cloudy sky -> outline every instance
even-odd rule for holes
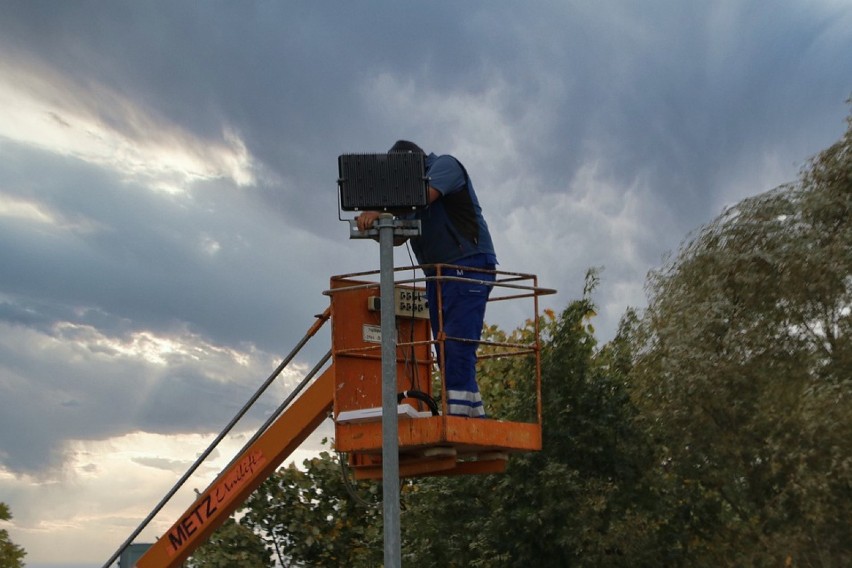
[[[488,218],[503,269],[539,274],[541,284],[559,289],[545,304],[558,310],[580,295],[586,268],[603,266],[597,326],[602,341],[610,339],[625,308],[644,305],[644,278],[690,232],[739,200],[793,180],[806,159],[837,140],[844,130],[852,84],[852,5],[846,0],[685,2],[673,0],[491,2],[459,2],[0,2],[0,501],[9,504],[16,519],[3,527],[28,551],[29,566],[99,565],[107,559],[324,310],[329,275],[378,268],[378,248],[370,241],[351,241],[337,211],[336,157],[343,152],[383,152],[398,138],[411,138],[429,151],[454,154],[467,165]],[[194,483],[199,489],[329,346],[326,330],[298,358],[260,407]],[[178,504],[144,534],[148,541],[165,529],[192,497],[181,493]],[[491,314],[505,328],[521,323],[507,310]],[[299,459],[319,446],[315,436],[300,450]],[[408,264],[407,253],[398,249],[397,264]]]

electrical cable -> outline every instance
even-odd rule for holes
[[[414,344],[414,319],[415,303],[413,300],[411,304],[410,327],[410,348],[413,370],[413,376],[410,382],[411,386],[411,390],[416,390],[419,385],[418,368],[419,367]],[[417,270],[411,250],[410,241],[406,241],[406,250],[408,255],[412,273],[411,280],[415,280],[417,275],[416,272]],[[416,287],[414,293],[417,292]],[[427,388],[431,385],[427,384]]]
[[[425,403],[429,408],[433,416],[439,415],[439,412],[437,404],[429,395],[421,391],[412,390],[408,391],[404,391],[398,394],[397,397],[398,404],[407,398],[411,398],[419,400]]]
[[[349,476],[349,469],[347,464],[348,458],[346,453],[336,452],[341,471],[342,480],[346,489],[350,496],[359,504],[366,508],[376,508],[380,503],[370,503],[358,494],[356,488],[353,486]]]

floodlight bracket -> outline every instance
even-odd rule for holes
[[[393,219],[394,227],[393,236],[409,238],[421,235],[421,220]],[[348,219],[350,232],[349,239],[364,239],[368,238],[376,240],[379,238],[380,234],[378,227],[369,228],[365,231],[359,231],[356,219]]]

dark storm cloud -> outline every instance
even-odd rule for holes
[[[64,350],[57,350],[36,342],[37,338],[33,342],[11,349],[0,341],[0,386],[4,393],[3,410],[0,414],[0,451],[5,466],[14,472],[43,474],[62,464],[64,440],[102,439],[137,431],[167,434],[182,432],[217,433],[252,394],[263,378],[250,374],[253,369],[240,369],[236,366],[217,368],[218,361],[197,362],[174,357],[164,366],[122,356],[108,345],[74,346]],[[242,424],[257,425],[279,403],[265,396]],[[69,344],[81,343],[92,334],[91,330],[73,329],[55,331],[54,341]],[[230,372],[229,381],[210,380],[224,370]],[[0,329],[5,339],[16,330]]]
[[[382,72],[413,79],[419,88],[448,93],[478,91],[488,84],[491,66],[500,65],[500,53],[513,51],[510,46],[524,28],[492,26],[504,15],[514,21],[513,8],[480,4],[469,17],[460,18],[454,3],[406,5],[308,4],[246,3],[218,5],[159,3],[127,4],[91,4],[89,10],[76,6],[29,5],[7,21],[6,44],[38,54],[74,80],[102,82],[201,136],[218,137],[223,126],[235,125],[252,153],[287,182],[284,187],[260,188],[288,221],[321,233],[333,228],[332,204],[334,177],[334,158],[343,151],[384,149],[397,137],[424,119],[416,115],[412,124],[387,124],[382,117],[367,113],[357,87]],[[523,85],[534,84],[521,63],[506,71],[521,97],[527,93]],[[120,129],[132,127],[105,108],[102,119]],[[33,37],[46,38],[34,45]]]
[[[686,231],[707,219],[707,210],[724,172],[740,171],[759,161],[763,154],[776,151],[790,160],[803,160],[821,144],[803,132],[843,131],[837,110],[849,93],[852,58],[848,57],[849,33],[841,31],[850,21],[848,7],[819,10],[806,7],[767,11],[760,2],[689,4],[648,2],[640,4],[620,2],[616,10],[570,8],[542,22],[536,36],[550,43],[550,49],[538,45],[535,53],[547,53],[551,72],[563,80],[566,96],[553,107],[553,129],[535,134],[545,140],[537,146],[535,170],[549,181],[544,185],[560,192],[566,185],[561,182],[578,163],[591,158],[600,159],[611,174],[624,184],[643,174],[659,195],[665,195]]]
[[[13,303],[5,301],[0,304],[0,320],[11,324],[15,324],[35,329],[45,330],[57,319],[49,313],[56,307],[51,305],[36,305],[32,306],[19,303]]]
[[[489,140],[501,125],[482,124],[480,133],[463,132],[440,112],[460,96],[479,102],[488,92],[519,153],[494,166],[520,180],[512,206],[533,206],[547,195],[581,192],[571,181],[591,162],[613,187],[647,186],[644,231],[631,245],[638,261],[627,267],[608,255],[619,235],[571,234],[555,241],[588,251],[571,266],[548,266],[554,287],[580,292],[585,268],[607,263],[600,303],[618,303],[618,287],[644,277],[635,267],[650,268],[691,229],[719,213],[721,187],[771,154],[784,166],[797,164],[839,136],[852,74],[850,9],[842,4],[767,9],[757,2],[696,5],[673,2],[613,2],[597,7],[584,2],[256,3],[124,2],[60,3],[23,2],[0,5],[0,47],[11,57],[40,64],[75,85],[74,101],[130,140],[144,141],[147,123],[125,108],[109,105],[99,86],[125,98],[156,119],[179,126],[203,143],[218,144],[229,129],[239,136],[256,162],[259,182],[239,189],[226,179],[197,182],[188,196],[154,193],[107,168],[1,141],[0,191],[46,205],[74,229],[58,229],[13,220],[0,224],[0,320],[53,337],[57,321],[89,326],[115,339],[146,329],[167,336],[185,328],[216,345],[254,345],[271,352],[293,344],[327,302],[319,294],[330,274],[375,267],[375,251],[348,242],[335,214],[335,157],[345,151],[384,151],[396,137],[413,137],[441,152],[475,134]],[[205,403],[239,396],[188,365],[151,378],[148,366],[129,369],[125,381],[112,380],[117,366],[65,369],[59,359],[28,370],[36,361],[5,352],[1,360],[16,385],[14,408],[2,418],[3,432],[25,422],[32,441],[6,436],[0,447],[27,471],[40,467],[61,437],[106,437],[134,428],[165,432],[213,427],[204,414]],[[392,87],[409,85],[413,100],[406,114],[385,113],[381,78]],[[134,383],[151,387],[132,420],[110,404]],[[52,415],[43,425],[26,419],[29,405]],[[506,269],[540,269],[512,264],[531,259],[500,256]],[[42,381],[53,374],[64,377],[63,387]],[[500,181],[487,172],[475,172],[473,178]],[[489,210],[492,219],[513,212]],[[200,403],[181,413],[195,397]]]
[[[6,196],[35,202],[62,218],[46,224],[11,218],[0,224],[0,280],[0,321],[10,325],[8,333],[39,332],[35,339],[72,345],[86,342],[95,331],[108,343],[89,341],[80,360],[78,350],[8,349],[0,340],[0,390],[3,394],[0,421],[0,460],[13,471],[37,472],[60,464],[65,439],[100,439],[136,430],[163,433],[219,430],[273,367],[256,367],[238,383],[210,380],[217,373],[211,362],[173,362],[165,372],[138,360],[117,358],[112,342],[131,342],[135,333],[150,332],[166,338],[189,332],[217,345],[257,347],[277,353],[294,344],[328,302],[316,288],[327,283],[298,278],[304,267],[315,269],[322,257],[310,261],[303,251],[282,249],[271,222],[234,197],[235,188],[209,182],[196,197],[163,195],[120,180],[97,167],[4,143],[0,146],[11,167],[0,171],[0,185]],[[217,249],[208,255],[203,238],[216,242]],[[323,244],[314,242],[314,251],[322,250]],[[106,364],[99,354],[115,360]],[[268,413],[273,402],[260,407]]]
[[[791,108],[838,105],[849,93],[847,43],[830,41],[848,11],[841,8],[772,10],[769,14],[755,3],[682,6],[666,2],[609,4],[609,10],[592,10],[581,4],[553,2],[544,9],[520,9],[516,3],[473,3],[461,11],[455,4],[441,2],[412,5],[307,4],[245,3],[218,5],[151,3],[92,5],[89,11],[74,5],[29,7],[30,15],[11,18],[11,43],[37,50],[42,57],[61,61],[60,69],[101,80],[201,136],[218,137],[224,124],[236,127],[251,151],[285,183],[256,190],[288,221],[320,235],[333,231],[333,165],[336,154],[354,149],[383,150],[391,139],[421,126],[436,109],[420,107],[406,124],[391,124],[371,111],[354,87],[383,72],[413,80],[416,91],[477,93],[499,78],[506,81],[505,115],[521,115],[529,106],[548,105],[549,124],[537,132],[515,131],[518,146],[525,151],[524,171],[552,191],[563,191],[574,170],[587,159],[600,159],[616,178],[626,183],[639,173],[669,198],[684,231],[703,221],[721,170],[746,167],[761,157],[767,138],[792,159],[801,159],[818,147],[818,140],[804,141],[799,133],[813,119],[828,129],[837,114],[790,113]],[[547,85],[557,85],[558,98],[546,93]],[[32,47],[28,39],[37,35],[47,39]],[[823,83],[817,94],[811,86],[817,79]]]
[[[292,264],[303,265],[304,251],[283,249],[276,240],[280,235],[265,229],[248,215],[256,215],[233,188],[209,183],[194,197],[173,197],[128,184],[92,165],[4,145],[6,157],[17,158],[20,167],[0,172],[0,185],[20,199],[37,199],[39,203],[86,227],[76,229],[45,227],[14,219],[0,224],[0,263],[8,268],[0,276],[3,291],[27,302],[41,302],[41,309],[63,309],[61,315],[71,321],[83,323],[97,314],[104,314],[102,324],[112,317],[116,326],[129,319],[135,326],[165,333],[178,322],[189,322],[200,333],[222,342],[250,341],[270,349],[270,332],[283,332],[280,322],[305,313],[288,311],[284,305],[280,279]],[[218,249],[207,254],[204,249],[206,239]],[[314,301],[321,309],[325,302],[317,290]],[[28,306],[30,317],[36,317],[34,304]],[[71,308],[82,308],[76,316],[70,317]],[[298,281],[292,290],[302,293]]]

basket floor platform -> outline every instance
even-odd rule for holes
[[[522,423],[488,419],[450,416],[409,417],[400,411],[399,428],[399,459],[400,477],[504,472],[510,453],[537,451],[541,449],[541,427],[535,423]],[[380,479],[382,475],[382,425],[380,415],[373,421],[337,422],[335,446],[338,451],[350,453],[349,463],[356,479]]]

